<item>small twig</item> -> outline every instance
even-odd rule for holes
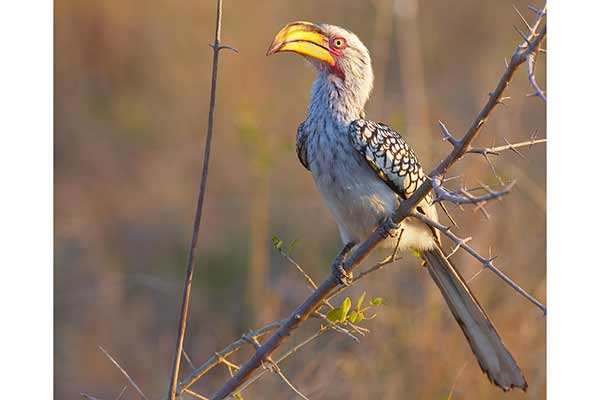
[[[217,46],[216,44],[212,43],[207,46],[211,47],[214,50],[218,51],[225,50],[225,49],[230,50],[238,54],[239,54],[239,51],[235,48],[231,46],[227,45],[221,45]]]
[[[195,367],[191,359],[185,351],[184,349],[183,352],[183,356],[185,359],[187,363],[188,363],[192,370],[195,370]]]
[[[81,392],[80,395],[81,396],[85,399],[88,400],[102,400],[102,399],[92,396],[83,392]]]
[[[227,365],[227,367],[230,377],[234,376],[234,370],[231,366]]]
[[[360,342],[359,338],[354,335],[349,331],[343,327],[329,320],[326,315],[318,311],[315,311],[315,315],[323,320],[331,329],[335,330],[335,331],[348,336],[354,341],[357,343],[361,343]]]
[[[504,142],[505,142],[508,149],[512,151],[524,160],[528,160],[527,159],[521,152],[517,150],[517,147],[516,147],[509,142],[506,138],[503,138]],[[531,143],[527,143],[528,146],[531,146]]]
[[[459,378],[462,374],[468,364],[468,362],[465,362],[456,375],[455,379],[454,380],[449,393],[446,400],[451,400],[456,386],[456,384]]]
[[[529,47],[531,47],[531,44],[529,39],[528,36],[523,33],[517,26],[513,25],[513,27],[515,30],[521,37],[527,45]]]
[[[255,351],[256,350],[260,349],[260,344],[255,336],[250,336],[246,334],[242,336],[242,339],[254,347]]]
[[[522,21],[526,26],[531,33],[532,28],[529,24],[528,22],[520,12],[514,4],[512,6],[514,11],[515,11]]]
[[[432,182],[433,188],[437,196],[435,200],[436,202],[443,201],[449,201],[456,204],[473,204],[480,206],[491,200],[497,199],[508,194],[516,182],[515,180],[509,184],[502,191],[495,191],[487,186],[484,186],[488,193],[481,196],[474,196],[464,189],[460,189],[459,195],[450,192],[442,186],[440,177],[433,177]]]
[[[546,96],[537,83],[535,76],[535,60],[537,51],[544,52],[546,51],[541,48],[541,40],[539,40],[533,45],[528,42],[528,51],[525,56],[525,60],[527,65],[528,75],[528,79],[534,91],[531,95],[539,97],[546,104]],[[529,27],[529,36],[534,37],[539,36],[544,37],[546,33],[546,25],[541,29],[539,33],[536,33],[542,19],[546,14],[547,5],[545,4],[541,10],[536,9],[535,7],[529,6],[529,9],[533,11],[536,14],[537,18],[533,26]]]
[[[275,364],[276,368],[274,368],[274,371],[292,390],[295,393],[301,398],[304,400],[310,400],[294,386],[284,374],[280,368]]]
[[[228,368],[236,370],[239,370],[240,367],[234,363],[228,360],[224,357],[220,357],[220,361],[221,363],[226,365]]]
[[[508,103],[507,105],[506,101],[511,99],[511,97],[509,96],[504,96],[497,100],[497,102],[498,104],[503,106],[508,107]]]
[[[456,244],[456,245],[453,249],[446,257],[446,259],[448,259],[452,256],[460,249],[462,245],[467,243],[472,240],[472,237],[468,237],[463,239],[462,239],[460,243]]]
[[[193,391],[189,389],[187,389],[186,388],[185,393],[187,393],[194,397],[198,398],[202,400],[209,400],[208,398]]]
[[[468,253],[481,263],[485,269],[489,269],[504,281],[516,291],[536,306],[546,315],[546,307],[521,287],[509,277],[495,266],[493,264],[493,260],[498,257],[492,257],[486,258],[477,253],[473,248],[466,244],[466,240],[460,238],[451,232],[450,228],[430,219],[419,213],[414,213],[410,215],[418,219],[441,232],[453,241],[457,245],[464,249]]]
[[[279,249],[280,254],[293,265],[294,265],[296,269],[300,272],[311,287],[313,290],[317,288],[317,286],[313,279],[305,272],[301,266],[284,251],[281,249]]]
[[[536,8],[533,6],[529,5],[528,8],[536,14],[540,19],[546,15],[546,5],[544,6],[542,10],[540,10]]]
[[[537,144],[546,143],[548,139],[535,139],[536,130],[533,134],[531,140],[513,144],[508,142],[506,138],[503,138],[507,144],[503,146],[481,147],[470,147],[465,153],[479,154],[483,156],[493,174],[501,185],[504,185],[504,181],[498,173],[494,165],[489,156],[492,155],[497,155],[507,150],[511,150],[519,155],[519,156],[524,157],[521,153],[517,151],[518,148],[525,147],[531,148],[532,146]]]
[[[507,145],[502,146],[483,148],[472,147],[465,153],[473,153],[487,155],[485,154],[493,155],[497,155],[501,152],[508,150],[514,150],[523,147],[530,147],[537,144],[546,143],[548,139],[542,138],[544,139],[532,139],[528,141],[521,142],[513,144],[507,142]],[[503,140],[507,141],[506,138]]]
[[[527,62],[528,78],[531,85],[534,91],[532,96],[536,96],[540,98],[546,104],[546,96],[539,86],[536,80],[535,73],[535,60],[536,56],[534,52],[527,54]]]
[[[467,281],[467,283],[469,283],[474,280],[483,272],[485,268],[482,267],[482,268],[470,277]]]
[[[124,386],[124,387],[117,397],[116,396],[115,400],[120,400],[126,391],[128,387],[129,386]]]
[[[126,378],[129,382],[140,395],[144,400],[148,400],[148,399],[139,387],[133,380],[129,375],[118,363],[102,346],[99,346],[99,348],[106,356],[121,372]]]
[[[456,147],[460,145],[460,141],[453,136],[442,121],[438,121],[438,123],[443,134],[443,140],[446,141],[450,142],[454,147]]]
[[[366,336],[366,334],[370,333],[370,330],[368,328],[362,327],[349,321],[345,322],[351,327],[358,333],[362,336]],[[365,310],[367,309],[366,307]]]
[[[497,171],[494,165],[488,155],[489,154],[484,153],[483,156],[491,170],[494,175],[499,183],[502,185],[504,185],[504,181],[497,172]]]

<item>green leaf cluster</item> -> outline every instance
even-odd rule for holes
[[[358,323],[365,319],[365,311],[373,307],[376,307],[382,304],[382,298],[378,297],[374,298],[369,301],[370,306],[364,307],[363,309],[363,304],[366,296],[366,292],[363,292],[356,303],[355,309],[351,311],[352,306],[352,302],[350,298],[346,297],[340,306],[330,310],[327,314],[327,319],[334,323],[340,323],[340,324],[348,322],[353,323]],[[366,319],[371,319],[375,317],[375,314],[368,318]]]
[[[272,236],[272,241],[275,249],[279,251],[281,251],[283,246],[283,242],[280,238],[276,236]]]
[[[284,242],[278,237],[274,235],[273,237],[272,235],[272,242],[275,249],[280,252],[284,252],[283,248]],[[287,247],[285,250],[286,255],[290,255],[292,251],[297,244],[299,240],[298,239],[294,239]]]

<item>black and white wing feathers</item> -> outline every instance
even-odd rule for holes
[[[371,167],[383,181],[403,199],[410,197],[418,187],[426,178],[415,154],[409,146],[396,131],[383,124],[361,119],[357,119],[351,123],[349,129],[350,139],[353,146],[365,159]],[[431,204],[431,195],[425,199]]]

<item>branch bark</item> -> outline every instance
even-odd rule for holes
[[[541,42],[546,37],[546,29],[545,24],[538,33],[545,12],[539,14],[527,36],[516,48],[503,74],[494,91],[490,93],[487,101],[461,140],[453,142],[453,150],[429,175],[430,179],[425,181],[410,198],[402,202],[400,206],[391,217],[392,221],[397,224],[407,217],[423,198],[432,191],[432,178],[444,176],[450,167],[469,151],[471,144],[478,135],[491,113],[502,100],[502,96],[519,67],[525,62],[529,53],[537,51]],[[337,285],[336,277],[329,275],[305,301],[292,312],[285,322],[253,355],[224,385],[211,396],[211,400],[219,400],[224,399],[240,387],[287,338],[304,321],[320,306],[328,294],[332,292]],[[379,243],[388,236],[385,222],[373,232],[346,260],[345,269],[349,272],[355,269]]]

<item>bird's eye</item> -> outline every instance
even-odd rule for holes
[[[347,44],[345,39],[340,37],[335,37],[331,39],[331,46],[335,48],[336,49],[342,49],[346,48]]]

